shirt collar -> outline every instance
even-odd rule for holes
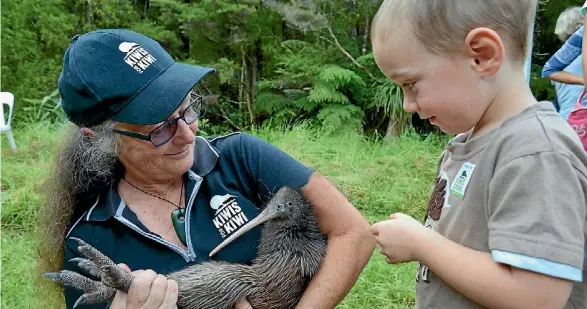
[[[192,182],[196,181],[196,178],[205,176],[207,174],[216,166],[220,155],[218,150],[204,137],[197,136],[195,140],[194,153],[194,161],[190,171],[188,171],[186,190],[193,187]],[[121,202],[121,198],[116,189],[120,180],[116,180],[111,185],[109,190],[100,196],[93,205],[83,216],[83,220],[88,221],[104,221],[114,216]]]

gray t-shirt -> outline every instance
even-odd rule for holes
[[[459,135],[448,145],[439,162],[437,180],[429,202],[425,226],[433,229],[453,241],[475,250],[492,253],[494,260],[514,266],[565,278],[575,282],[571,297],[565,308],[587,308],[585,265],[587,198],[587,156],[576,134],[560,117],[549,102],[539,102],[506,121],[498,128],[482,136],[468,139],[469,133]],[[416,308],[484,308],[478,304],[466,298],[444,282],[424,265],[418,265],[416,284]]]

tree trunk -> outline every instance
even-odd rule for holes
[[[370,18],[367,14],[365,17],[365,28],[363,38],[363,44],[362,48],[361,53],[363,56],[367,54],[367,49],[370,33]]]
[[[257,39],[255,42],[254,52],[251,65],[251,85],[250,89],[253,105],[256,100],[256,95],[258,91],[258,83],[263,61],[262,56],[262,46],[261,40]],[[255,118],[253,114],[253,120]]]
[[[86,6],[86,12],[87,24],[91,25],[92,23],[93,10],[91,0],[86,0],[87,5]]]
[[[243,70],[242,72],[246,72],[246,76],[242,75],[241,77],[244,82],[243,88],[244,87],[243,91],[245,96],[245,100],[248,114],[249,114],[249,124],[253,125],[254,121],[254,114],[252,106],[251,86],[252,84],[252,72],[248,72],[253,70],[247,64],[246,58],[246,53],[243,42],[241,44],[241,50]]]
[[[149,0],[145,0],[143,12],[143,19],[146,19],[147,17],[147,11],[149,7]]]
[[[244,91],[245,83],[245,79],[246,63],[246,59],[245,59],[243,46],[241,44],[241,73],[239,87],[239,93],[238,97],[239,105],[239,110],[241,110],[242,112],[243,106],[240,102],[244,102],[245,100]]]
[[[392,138],[396,138],[399,137],[400,133],[400,129],[398,124],[395,119],[391,116],[390,116],[385,136],[384,137],[384,142],[389,142]]]

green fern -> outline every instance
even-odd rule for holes
[[[315,84],[314,88],[310,92],[309,97],[308,95],[308,100],[318,103],[328,103],[330,102],[344,104],[350,104],[349,98],[344,94],[339,91],[330,84],[324,83],[320,83]]]
[[[284,90],[283,91],[284,95],[289,99],[294,100],[298,100],[304,98],[308,96],[308,94],[306,91],[298,89],[286,89]]]
[[[273,93],[260,93],[257,97],[255,104],[255,110],[261,112],[265,112],[271,115],[284,109],[293,106],[293,102],[285,97],[281,95]]]
[[[329,84],[338,89],[342,87],[353,86],[355,87],[360,86],[364,87],[365,83],[362,78],[353,71],[338,66],[332,65],[327,65],[322,68],[317,78],[318,82],[323,82]]]
[[[291,106],[293,106],[293,102],[285,97],[281,95],[273,93],[264,92],[259,94],[255,103],[255,110],[261,112],[265,112],[271,114],[277,112],[282,109]]]
[[[323,127],[330,133],[347,129],[356,130],[360,130],[362,123],[361,118],[362,120],[363,113],[360,107],[353,105],[329,104],[321,109],[317,116],[317,117],[321,122]]]
[[[318,102],[312,101],[308,99],[308,95],[295,101],[295,106],[306,112],[310,112],[318,108],[320,105]]]

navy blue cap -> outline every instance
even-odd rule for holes
[[[93,126],[109,119],[126,123],[143,125],[161,122],[174,112],[191,89],[207,74],[215,71],[215,69],[175,62],[159,43],[152,39],[136,32],[120,29],[103,29],[75,36],[64,55],[63,69],[58,80],[58,86],[62,99],[62,107],[70,121],[80,126]]]

